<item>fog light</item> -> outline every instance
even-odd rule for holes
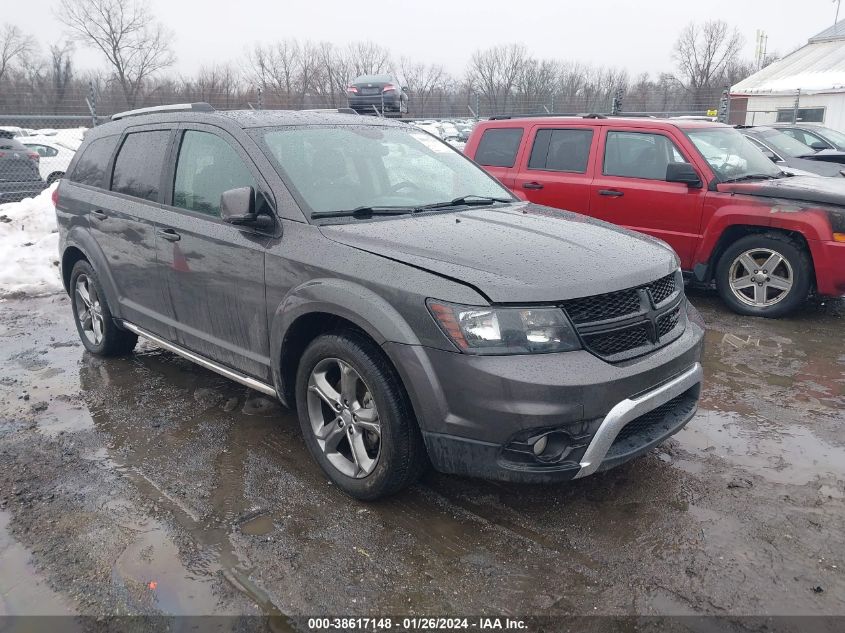
[[[536,456],[540,456],[545,450],[547,446],[548,442],[548,436],[543,436],[533,444],[533,451]]]

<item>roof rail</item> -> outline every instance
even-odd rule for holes
[[[558,117],[570,117],[590,119],[605,119],[612,115],[607,115],[596,113],[578,113],[574,112],[564,113],[554,113],[542,112],[544,113],[504,115],[496,115],[489,117],[489,120],[504,120],[520,118],[535,118]]]
[[[216,110],[209,103],[203,102],[175,104],[157,106],[141,108],[118,113],[112,115],[111,120],[116,121],[124,118],[148,114],[178,112],[212,112]]]

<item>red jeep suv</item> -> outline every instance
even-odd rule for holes
[[[489,171],[518,196],[531,202],[578,212],[656,237],[670,244],[678,254],[686,277],[705,283],[714,282],[723,300],[739,314],[780,317],[802,304],[813,290],[820,295],[837,296],[845,294],[845,181],[785,174],[736,130],[725,125],[697,120],[605,117],[590,114],[584,117],[554,116],[491,119],[477,124],[466,146],[466,154]]]

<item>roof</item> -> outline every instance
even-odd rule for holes
[[[843,20],[811,38],[805,46],[762,69],[736,84],[731,89],[732,94],[744,95],[765,94],[793,94],[799,89],[804,93],[825,92],[845,92],[845,20]]]
[[[484,128],[503,128],[526,127],[530,125],[567,126],[571,125],[588,127],[609,126],[621,126],[642,128],[665,129],[669,127],[684,129],[716,127],[728,127],[723,124],[707,120],[694,119],[624,116],[595,117],[574,115],[570,116],[553,116],[538,115],[534,116],[518,116],[511,118],[494,118],[487,120],[482,120],[478,125]]]

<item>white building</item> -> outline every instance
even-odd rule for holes
[[[731,88],[731,111],[730,122],[736,124],[768,124],[776,122],[791,122],[798,98],[797,117],[799,121],[820,123],[832,128],[845,132],[845,19],[813,37],[801,48],[755,73]]]

